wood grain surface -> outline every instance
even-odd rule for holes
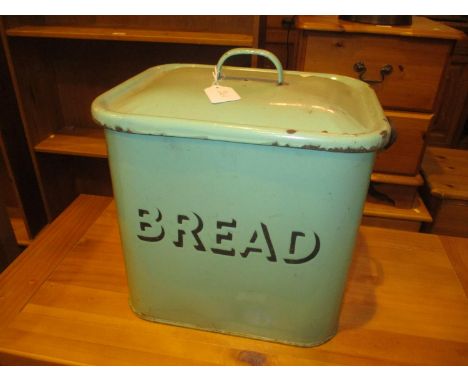
[[[422,169],[429,186],[432,195],[444,199],[454,199],[468,201],[468,151],[437,147],[428,147],[423,160]]]
[[[28,233],[26,228],[24,219],[20,217],[16,216],[11,217],[10,215],[10,222],[12,226],[16,240],[17,244],[22,246],[26,246],[30,244],[31,240]]]
[[[47,278],[55,267],[83,235],[89,226],[100,214],[110,201],[109,198],[93,196],[81,196],[49,226],[44,229],[30,245],[0,276],[0,328],[4,327],[23,307]]]
[[[429,19],[425,17],[413,16],[412,21],[412,25],[408,26],[390,26],[359,23],[341,20],[336,16],[298,16],[296,25],[297,29],[342,32],[363,33],[402,36],[407,36],[423,38],[454,39],[464,39],[463,32],[438,22]]]
[[[432,114],[415,113],[392,111],[387,110],[385,113],[396,130],[397,134],[397,138],[394,144],[389,148],[384,151],[378,153],[374,167],[374,171],[395,174],[414,176],[419,173],[421,161],[424,153],[425,145],[424,137],[427,131],[432,118]]]
[[[80,226],[80,240],[72,239],[67,248],[62,247],[60,260],[48,265],[48,276],[38,281],[35,293],[22,290],[17,283],[6,285],[5,276],[0,279],[2,294],[15,292],[21,300],[26,293],[28,301],[12,314],[2,318],[3,328],[0,332],[0,364],[130,365],[468,365],[468,301],[464,290],[467,280],[466,276],[458,277],[466,271],[466,267],[455,271],[448,254],[452,249],[437,236],[361,226],[347,285],[338,334],[332,339],[319,347],[304,348],[148,322],[136,317],[128,307],[128,292],[116,218],[115,204],[111,202],[94,223],[90,219],[68,228],[69,235]],[[22,260],[30,265],[15,277],[26,280],[39,264],[45,264],[44,253],[48,253],[47,233],[42,233],[42,242],[34,242]],[[455,245],[459,257],[468,253],[468,240],[458,239]],[[101,198],[88,205],[89,213],[95,215],[106,199]],[[2,299],[2,311],[15,302]],[[71,224],[68,218],[63,218],[60,225]],[[67,228],[62,228],[62,234],[66,236]],[[33,256],[41,251],[43,256]]]
[[[84,39],[130,41],[161,42],[168,43],[197,44],[231,46],[245,46],[249,47],[253,46],[254,40],[251,35],[218,33],[176,31],[170,30],[153,30],[143,29],[115,28],[63,26],[23,26],[7,30],[7,36],[26,37],[53,38]]]
[[[459,236],[468,238],[468,151],[447,148],[433,147],[428,147],[425,154],[422,165],[422,170],[426,183],[422,191],[429,210],[433,218],[433,224],[424,226],[425,231],[443,235]]]
[[[309,72],[334,73],[355,78],[359,77],[354,68],[356,63],[363,62],[367,69],[363,78],[367,80],[381,80],[380,71],[385,65],[392,65],[393,71],[381,83],[371,84],[384,109],[415,111],[433,113],[437,93],[447,58],[452,48],[452,42],[448,40],[439,40],[431,39],[425,40],[395,36],[385,36],[369,34],[361,34],[315,31],[306,31],[303,35],[297,69]]]
[[[35,151],[39,152],[79,156],[103,158],[107,158],[108,154],[103,129],[87,128],[75,128],[72,133],[64,133],[60,131],[54,134],[52,134],[34,147]]]
[[[432,219],[424,204],[418,195],[413,208],[400,208],[390,205],[368,199],[365,204],[364,209],[364,216],[369,217],[379,217],[386,218],[409,221],[426,222],[431,222]]]

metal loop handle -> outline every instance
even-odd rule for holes
[[[383,66],[380,70],[381,79],[380,80],[376,80],[364,79],[364,76],[367,71],[367,69],[366,65],[362,62],[358,62],[353,65],[353,70],[359,74],[359,79],[369,84],[373,84],[382,83],[387,75],[390,75],[393,71],[393,67],[391,64],[387,64]]]
[[[218,81],[222,76],[221,69],[222,71],[222,66],[227,59],[233,56],[238,55],[258,55],[264,57],[268,59],[273,63],[277,70],[278,74],[278,78],[277,82],[280,86],[283,82],[283,70],[282,65],[278,58],[272,53],[266,50],[253,48],[236,48],[228,51],[220,58],[216,66],[216,80]]]

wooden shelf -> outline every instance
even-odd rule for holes
[[[7,212],[16,240],[19,245],[25,246],[29,245],[32,240],[31,239],[27,229],[25,220],[19,207],[7,207]]]
[[[374,182],[379,183],[392,184],[406,186],[413,186],[418,187],[424,184],[424,180],[420,174],[413,176],[409,176],[389,174],[374,172],[371,175],[371,181]]]
[[[385,204],[366,201],[363,215],[369,217],[373,217],[402,220],[407,221],[427,222],[431,222],[432,218],[420,197],[417,196],[415,207],[409,209],[405,208],[399,208]]]
[[[14,84],[12,100],[18,103],[21,114],[19,119],[10,125],[14,134],[23,121],[26,138],[24,148],[32,160],[32,174],[37,178],[40,198],[49,222],[53,220],[79,193],[109,195],[111,191],[107,146],[103,129],[94,124],[90,111],[90,105],[98,94],[151,67],[172,63],[194,63],[214,65],[225,51],[233,47],[258,47],[261,17],[253,15],[45,15],[36,16],[0,16],[0,27],[5,55],[2,71],[10,73]],[[256,63],[249,56],[234,60],[233,65],[247,65]],[[25,222],[32,235],[37,234],[28,217]]]
[[[60,131],[55,134],[53,134],[35,146],[35,151],[37,152],[68,155],[102,158],[107,158],[107,149],[103,130],[94,128],[78,128],[71,131]]]
[[[253,36],[244,34],[220,33],[178,31],[162,30],[140,29],[118,28],[70,26],[22,26],[11,28],[6,31],[7,36],[18,37],[54,38],[63,39],[105,40],[131,41],[152,42],[168,43],[189,44],[217,45],[222,46],[241,46],[250,47],[254,45],[254,40]]]
[[[32,241],[29,236],[26,227],[25,223],[23,218],[17,217],[10,217],[10,221],[18,244],[24,246],[28,246],[31,242]]]

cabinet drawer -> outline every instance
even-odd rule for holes
[[[397,131],[397,140],[388,150],[378,153],[374,167],[374,171],[379,172],[406,175],[416,175],[419,171],[425,144],[424,137],[432,118],[431,114],[414,113],[387,111],[385,113]]]
[[[311,32],[304,32],[299,59],[299,70],[339,74],[359,78],[358,74],[353,68],[356,63],[362,62],[367,69],[363,79],[377,80],[381,79],[380,69],[389,63],[394,70],[381,82],[372,85],[382,104],[386,108],[429,112],[433,110],[435,101],[446,60],[450,51],[452,44],[451,40],[439,40],[424,38],[409,38],[397,36]]]

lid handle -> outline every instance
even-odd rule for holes
[[[273,63],[277,70],[278,74],[278,79],[277,81],[278,85],[283,84],[283,70],[282,65],[278,58],[272,53],[266,50],[253,48],[236,48],[228,51],[222,55],[218,62],[216,66],[216,81],[220,80],[222,76],[222,66],[227,59],[233,56],[238,55],[258,55],[264,57],[268,59]]]

